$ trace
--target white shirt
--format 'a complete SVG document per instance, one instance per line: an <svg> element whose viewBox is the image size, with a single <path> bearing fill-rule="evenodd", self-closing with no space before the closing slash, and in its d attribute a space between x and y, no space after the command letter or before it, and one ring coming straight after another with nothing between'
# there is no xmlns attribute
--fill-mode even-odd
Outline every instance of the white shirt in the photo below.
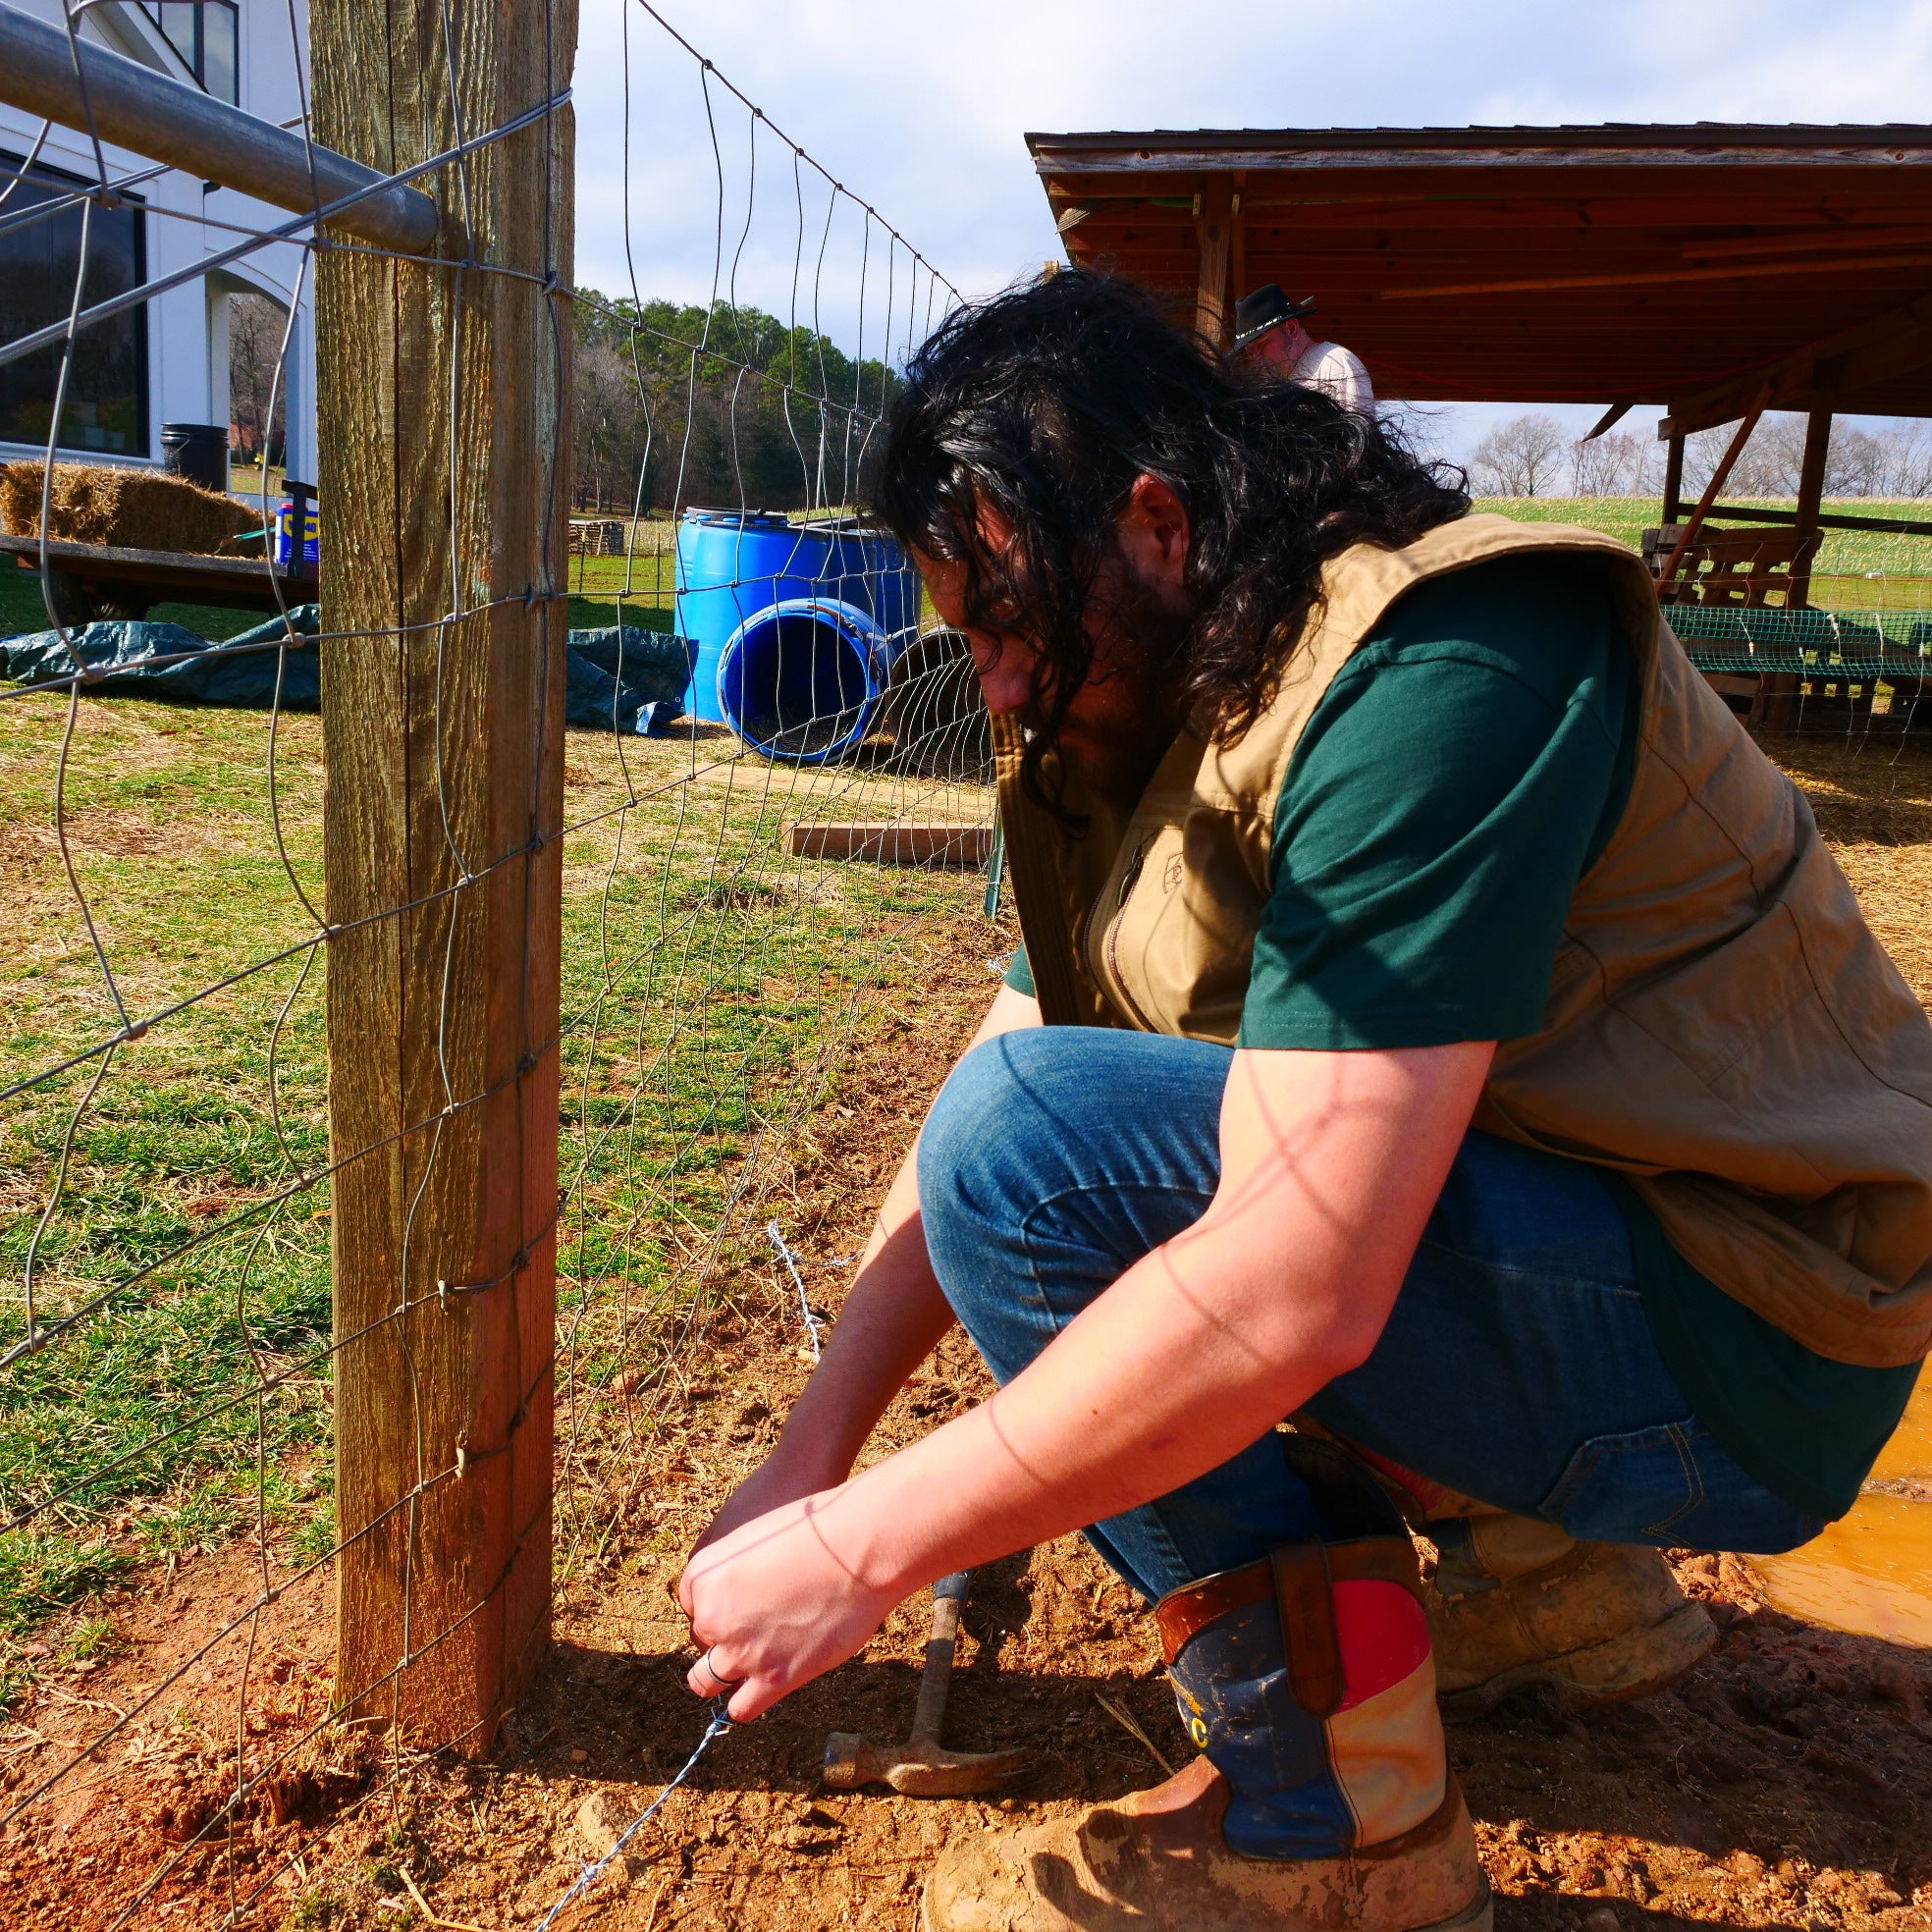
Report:
<svg viewBox="0 0 1932 1932"><path fill-rule="evenodd" d="M1292 381L1326 392L1347 408L1360 414L1374 415L1375 402L1369 379L1362 361L1342 345L1313 342L1289 373Z"/></svg>

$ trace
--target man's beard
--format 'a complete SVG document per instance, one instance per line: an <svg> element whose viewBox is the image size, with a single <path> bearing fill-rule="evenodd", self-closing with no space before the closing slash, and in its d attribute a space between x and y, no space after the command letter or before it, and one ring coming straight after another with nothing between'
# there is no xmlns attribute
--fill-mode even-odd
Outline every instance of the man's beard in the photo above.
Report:
<svg viewBox="0 0 1932 1932"><path fill-rule="evenodd" d="M1083 706L1077 692L1074 712L1052 735L1069 773L1102 794L1137 798L1180 728L1180 687L1195 627L1195 614L1170 610L1137 579L1129 578L1104 592L1102 663L1090 668L1082 687L1090 702ZM1047 709L1035 697L1021 715L1035 731L1048 728Z"/></svg>

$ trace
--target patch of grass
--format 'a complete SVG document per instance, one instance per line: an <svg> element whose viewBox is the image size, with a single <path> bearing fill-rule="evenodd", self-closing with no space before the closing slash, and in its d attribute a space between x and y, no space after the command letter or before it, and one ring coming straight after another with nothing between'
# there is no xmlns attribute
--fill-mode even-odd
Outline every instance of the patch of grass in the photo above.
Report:
<svg viewBox="0 0 1932 1932"><path fill-rule="evenodd" d="M326 1166L324 970L302 975L301 945L316 930L296 887L321 905L319 721L288 717L278 730L279 851L262 715L85 699L80 708L61 804L71 856L122 1001L136 1018L189 1002L115 1054L89 1100L97 1059L31 1085L0 1107L0 1348L24 1334L23 1282L31 1246L40 1321L106 1295L98 1311L0 1374L0 1519L65 1498L0 1538L0 1632L30 1633L152 1560L218 1547L265 1516L286 1561L310 1564L332 1549L327 1183L261 1205ZM917 993L934 946L982 943L973 877L792 859L786 830L799 818L984 815L988 798L867 767L807 773L743 757L732 738L706 726L665 741L568 734L564 900L562 1173L572 1192L559 1234L564 1397L677 1349L681 1323L729 1268L765 1256L751 1209L802 1124L832 1090L843 1052ZM50 695L9 701L0 771L11 808L0 828L0 979L9 1010L0 1083L31 1077L109 1035L120 1022L50 832L66 704ZM35 1239L66 1148L68 1168L55 1209ZM250 964L292 946L296 953L260 974Z"/></svg>
<svg viewBox="0 0 1932 1932"><path fill-rule="evenodd" d="M103 1542L53 1529L14 1531L0 1536L0 1637L23 1637L68 1604L98 1594L115 1583L135 1562L133 1554Z"/></svg>

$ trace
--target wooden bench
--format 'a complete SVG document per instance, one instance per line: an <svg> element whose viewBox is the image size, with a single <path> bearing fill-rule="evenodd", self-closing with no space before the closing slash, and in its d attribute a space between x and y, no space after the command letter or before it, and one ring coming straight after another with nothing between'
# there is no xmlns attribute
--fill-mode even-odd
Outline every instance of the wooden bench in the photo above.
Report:
<svg viewBox="0 0 1932 1932"><path fill-rule="evenodd" d="M1774 593L1785 608L1794 608L1793 593L1803 578L1798 565L1807 564L1819 539L1787 526L1761 525L1702 530L1687 553L1676 579L1659 589L1664 602L1766 609ZM1671 524L1642 530L1641 555L1653 576L1659 576L1683 536L1684 524Z"/></svg>

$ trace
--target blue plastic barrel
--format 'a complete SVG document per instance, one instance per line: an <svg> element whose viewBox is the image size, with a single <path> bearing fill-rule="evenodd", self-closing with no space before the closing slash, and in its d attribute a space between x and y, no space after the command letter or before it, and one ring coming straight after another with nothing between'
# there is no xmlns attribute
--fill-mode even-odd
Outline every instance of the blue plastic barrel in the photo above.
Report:
<svg viewBox="0 0 1932 1932"><path fill-rule="evenodd" d="M674 627L697 644L687 707L695 717L730 724L767 755L817 762L853 747L865 734L883 692L891 661L918 631L919 579L894 539L850 517L792 522L774 512L687 510L677 536ZM755 622L778 606L800 603L827 605L816 617L797 611L768 627ZM724 657L734 641L741 646L739 668L725 679ZM824 702L832 707L821 721L801 714L797 706ZM796 666L778 663L775 655L800 657ZM860 693L856 715L847 701Z"/></svg>
<svg viewBox="0 0 1932 1932"><path fill-rule="evenodd" d="M831 762L858 747L886 692L891 664L906 641L903 632L895 641L857 606L832 598L791 598L773 605L745 620L729 638L720 658L715 689L723 716L747 743L766 757L803 764Z"/></svg>

